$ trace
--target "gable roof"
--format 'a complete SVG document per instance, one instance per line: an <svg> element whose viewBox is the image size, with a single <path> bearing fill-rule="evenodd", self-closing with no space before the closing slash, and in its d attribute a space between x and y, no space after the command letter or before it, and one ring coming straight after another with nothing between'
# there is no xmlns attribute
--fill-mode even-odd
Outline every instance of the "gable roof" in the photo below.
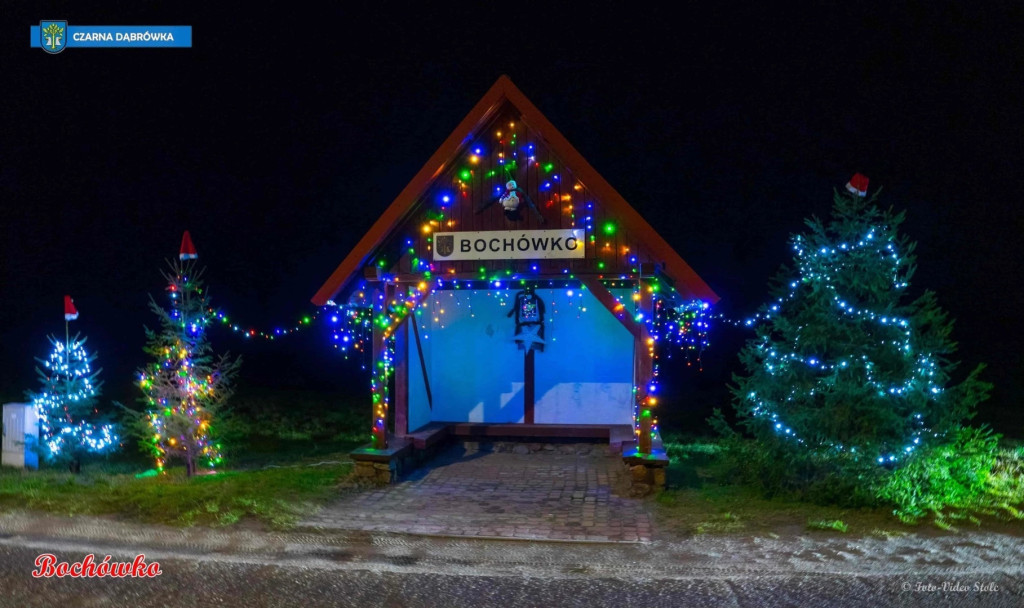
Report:
<svg viewBox="0 0 1024 608"><path fill-rule="evenodd" d="M615 213L624 227L642 237L646 246L659 261L665 274L674 282L674 287L682 296L714 303L720 299L710 288L649 223L604 179L506 76L502 75L453 131L365 234L312 298L314 304L322 306L362 275L361 269L372 257L377 248L386 241L412 211L414 204L451 165L502 107L510 103L528 124L540 133L552 151L559 155L601 202Z"/></svg>

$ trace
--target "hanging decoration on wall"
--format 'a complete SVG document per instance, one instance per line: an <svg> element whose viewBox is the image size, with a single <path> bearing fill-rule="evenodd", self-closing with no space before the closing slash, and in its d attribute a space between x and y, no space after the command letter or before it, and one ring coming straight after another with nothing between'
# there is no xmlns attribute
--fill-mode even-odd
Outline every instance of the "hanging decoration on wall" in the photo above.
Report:
<svg viewBox="0 0 1024 608"><path fill-rule="evenodd" d="M527 285L524 289L516 294L514 299L515 305L506 316L515 318L515 341L520 350L525 350L528 354L531 350L544 351L544 317L545 311L543 301L536 294L532 285Z"/></svg>
<svg viewBox="0 0 1024 608"><path fill-rule="evenodd" d="M540 213L532 199L523 189L519 188L516 181L510 175L503 192L488 201L476 211L478 215L496 203L500 203L506 219L510 222L517 222L524 219L521 213L523 203L530 209L541 224L545 223L545 219Z"/></svg>

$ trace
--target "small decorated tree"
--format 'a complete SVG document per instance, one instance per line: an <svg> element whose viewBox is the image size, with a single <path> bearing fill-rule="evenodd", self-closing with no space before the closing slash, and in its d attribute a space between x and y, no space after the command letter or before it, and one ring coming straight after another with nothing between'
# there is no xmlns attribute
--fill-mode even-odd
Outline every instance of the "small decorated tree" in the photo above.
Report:
<svg viewBox="0 0 1024 608"><path fill-rule="evenodd" d="M70 296L64 296L66 333L64 342L52 335L47 337L53 348L47 359L36 359L41 365L37 370L42 388L37 392L29 392L28 396L38 415L41 428L41 442L44 455L48 461L65 463L73 473L80 473L83 456L89 453L102 453L112 450L118 441L114 425L89 422L98 415L97 406L101 383L97 380L101 370L91 370L97 355L87 353L84 347L87 338L70 337L69 322L78 318L78 312Z"/></svg>
<svg viewBox="0 0 1024 608"><path fill-rule="evenodd" d="M139 382L152 435L148 441L155 456L157 470L163 472L169 460L178 458L184 462L187 476L195 474L198 466L213 467L222 461L221 447L214 437L212 426L218 410L231 395L231 386L241 361L226 354L215 359L206 332L213 316L202 282L203 269L196 269L197 254L187 230L183 236L179 260L167 262L171 270L162 272L168 283L169 305L166 309L150 298L150 308L160 318L160 331L146 329L147 341L145 351L154 361L139 371Z"/></svg>
<svg viewBox="0 0 1024 608"><path fill-rule="evenodd" d="M976 405L986 398L991 385L980 380L981 364L956 385L950 378L956 365L949 359L957 346L951 339L952 321L929 290L913 300L906 293L915 268L914 244L897 232L905 214L877 208L874 196L866 198L868 178L858 174L847 185L847 192L835 192L831 220L808 219L806 232L791 237L795 267L781 269L771 300L760 309L756 321L756 334L741 351L740 359L747 373L735 376L733 391L739 421L763 443L790 453L812 454L820 460L898 465L924 445L941 441L945 434L973 415Z"/></svg>

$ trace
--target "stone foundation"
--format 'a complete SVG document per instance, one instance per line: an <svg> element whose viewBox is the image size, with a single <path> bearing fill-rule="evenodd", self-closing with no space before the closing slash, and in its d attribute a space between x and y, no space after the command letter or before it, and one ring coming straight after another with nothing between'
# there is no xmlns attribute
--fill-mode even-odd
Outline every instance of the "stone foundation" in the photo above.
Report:
<svg viewBox="0 0 1024 608"><path fill-rule="evenodd" d="M399 473L398 463L393 461L389 462L384 462L360 461L356 460L354 474L357 479L381 485L392 483L397 480Z"/></svg>
<svg viewBox="0 0 1024 608"><path fill-rule="evenodd" d="M666 468L670 461L664 450L654 449L651 454L642 454L633 446L624 446L623 455L623 461L629 472L630 485L630 496L640 497L663 490L666 484Z"/></svg>
<svg viewBox="0 0 1024 608"><path fill-rule="evenodd" d="M355 463L354 476L359 480L381 485L396 483L401 478L403 474L416 468L425 461L431 459L444 445L443 441L422 449L416 449L411 442L401 439L392 439L390 447L384 450L373 449L370 443L351 452L350 456Z"/></svg>

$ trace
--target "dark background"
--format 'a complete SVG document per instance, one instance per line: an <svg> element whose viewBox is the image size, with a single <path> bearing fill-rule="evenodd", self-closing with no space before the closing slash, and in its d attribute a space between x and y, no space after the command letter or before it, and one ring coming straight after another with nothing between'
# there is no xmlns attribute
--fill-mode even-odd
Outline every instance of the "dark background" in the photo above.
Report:
<svg viewBox="0 0 1024 608"><path fill-rule="evenodd" d="M729 318L745 318L767 297L767 280L790 255L786 240L810 214L827 215L833 194L858 170L883 190L881 202L909 212L903 231L918 242L919 268L911 287L933 289L957 322L962 371L986 361L996 390L976 420L1021 435L1022 239L1019 164L1022 159L1022 11L1020 3L927 3L915 8L808 4L799 9L724 3L678 4L673 14L648 3L580 4L573 10L503 2L493 6L375 3L93 3L5 2L0 19L0 227L0 401L14 401L35 384L33 357L47 355L46 334L63 332L61 296L72 293L82 317L72 324L99 354L107 399L134 400L133 371L143 362L143 324L156 322L146 307L148 294L162 298L162 260L176 255L183 229L192 232L215 304L243 324L263 329L289 325L315 309L308 300L370 225L497 78L506 73L607 180L664 236L722 298L718 310ZM211 335L215 347L245 354L242 385L251 389L296 387L368 396L367 379L331 349L327 329L319 325L280 341L249 343L221 329ZM193 49L70 49L54 57L29 46L29 27L43 19L65 19L74 24L176 24L193 26ZM725 387L745 331L718 323L702 373L669 365L675 402L665 415L697 431L711 408L728 402Z"/></svg>

